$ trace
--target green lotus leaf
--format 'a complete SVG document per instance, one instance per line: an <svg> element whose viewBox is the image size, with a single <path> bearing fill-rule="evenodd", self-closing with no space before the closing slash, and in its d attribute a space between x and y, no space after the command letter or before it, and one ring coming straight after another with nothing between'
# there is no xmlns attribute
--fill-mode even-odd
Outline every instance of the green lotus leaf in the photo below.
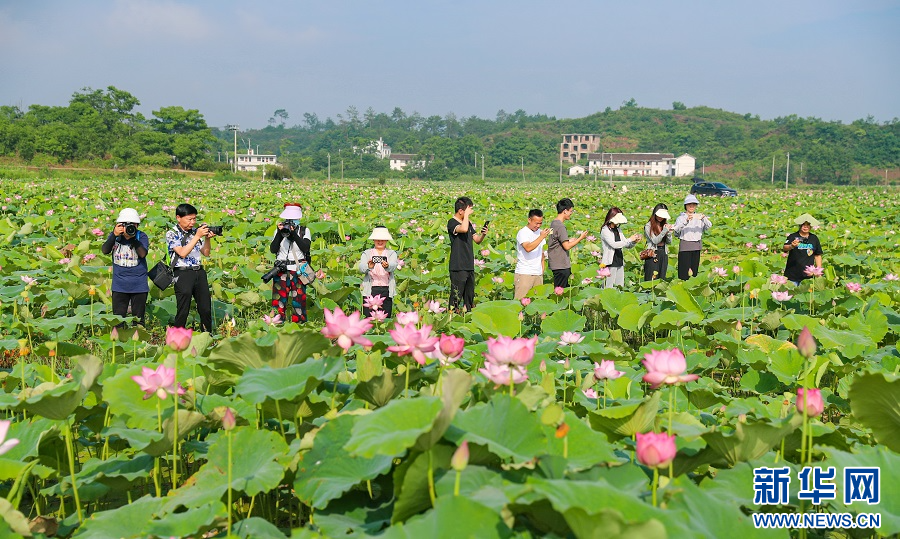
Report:
<svg viewBox="0 0 900 539"><path fill-rule="evenodd" d="M549 316L541 322L541 328L544 333L560 333L568 331L579 332L584 329L586 318L569 309L563 309Z"/></svg>
<svg viewBox="0 0 900 539"><path fill-rule="evenodd" d="M620 312L616 321L620 327L629 331L638 332L645 326L648 319L652 313L653 305L649 303L635 304L626 305Z"/></svg>
<svg viewBox="0 0 900 539"><path fill-rule="evenodd" d="M499 514L477 502L460 496L439 497L434 508L427 513L391 527L380 536L384 539L420 539L426 537L477 537L485 539L512 537L512 533L502 520Z"/></svg>
<svg viewBox="0 0 900 539"><path fill-rule="evenodd" d="M264 366L277 369L304 362L315 354L320 354L331 347L331 342L317 331L305 329L292 332L278 333L273 345L260 345L250 333L244 333L235 338L229 339L217 345L210 353L208 362L216 368L225 370L235 374L240 374L247 368L260 368Z"/></svg>
<svg viewBox="0 0 900 539"><path fill-rule="evenodd" d="M39 391L41 386L37 387L25 401L24 407L29 413L56 420L66 420L82 402L86 394L90 390L103 368L101 360L93 356L80 356L76 359L77 365L72 371L72 378L50 386L43 391Z"/></svg>
<svg viewBox="0 0 900 539"><path fill-rule="evenodd" d="M268 399L298 402L302 400L323 381L327 379L333 379L345 366L342 358L324 358L310 360L276 369L266 366L258 368L246 368L235 386L235 393L240 395L248 402L252 404L261 404Z"/></svg>
<svg viewBox="0 0 900 539"><path fill-rule="evenodd" d="M834 466L837 470L835 481L838 498L830 503L835 511L880 513L882 518L881 526L878 530L878 534L887 537L893 537L900 533L900 486L893 478L900 477L900 455L885 448L875 447L859 447L856 453L850 453L830 448L823 449L828 458L815 465L825 467ZM846 467L876 467L880 469L880 504L871 506L865 502L856 501L848 505L843 505L843 496L847 488L843 471Z"/></svg>
<svg viewBox="0 0 900 539"><path fill-rule="evenodd" d="M637 433L643 433L649 431L652 427L659 411L660 391L655 391L641 402L608 407L602 410L590 412L588 416L591 427L606 434L613 441L626 437L630 437Z"/></svg>
<svg viewBox="0 0 900 539"><path fill-rule="evenodd" d="M759 458L802 424L802 416L793 413L790 417L778 420L762 420L751 423L738 422L735 426L734 432L727 434L721 430L704 434L701 437L707 442L709 449L732 466L738 463Z"/></svg>
<svg viewBox="0 0 900 539"><path fill-rule="evenodd" d="M477 444L486 445L491 452L500 457L518 462L527 461L547 451L547 440L537 417L531 414L522 402L505 394L495 394L489 402L478 404L466 410L458 412L445 436L457 445L464 440Z"/></svg>
<svg viewBox="0 0 900 539"><path fill-rule="evenodd" d="M155 537L185 537L202 535L213 527L220 527L227 518L227 512L224 504L219 501L199 507L184 512L167 514L162 518L148 522L142 529L150 536Z"/></svg>
<svg viewBox="0 0 900 539"><path fill-rule="evenodd" d="M520 322L518 318L518 314L522 307L520 303L516 301L504 300L506 301L494 301L479 303L471 312L471 324L488 335L495 336L503 335L508 336L517 336L520 330Z"/></svg>
<svg viewBox="0 0 900 539"><path fill-rule="evenodd" d="M96 512L80 526L72 537L80 539L108 539L112 537L132 539L146 537L147 533L143 529L153 518L159 514L165 503L164 499L152 497L148 495L133 502L114 509Z"/></svg>
<svg viewBox="0 0 900 539"><path fill-rule="evenodd" d="M251 496L274 489L284 477L285 469L279 460L287 453L287 445L278 433L271 431L261 431L249 426L242 426L231 430L231 448L232 488ZM223 472L228 469L228 436L222 434L210 445L207 456L209 463Z"/></svg>
<svg viewBox="0 0 900 539"><path fill-rule="evenodd" d="M431 430L443 408L442 400L436 397L419 397L415 399L394 400L387 405L369 414L359 417L353 426L352 435L345 448L350 454L370 458L376 455L399 456L415 444L419 437Z"/></svg>
<svg viewBox="0 0 900 539"><path fill-rule="evenodd" d="M854 417L871 430L876 440L894 451L900 453L900 380L895 376L882 373L864 373L855 377L851 385L848 397Z"/></svg>

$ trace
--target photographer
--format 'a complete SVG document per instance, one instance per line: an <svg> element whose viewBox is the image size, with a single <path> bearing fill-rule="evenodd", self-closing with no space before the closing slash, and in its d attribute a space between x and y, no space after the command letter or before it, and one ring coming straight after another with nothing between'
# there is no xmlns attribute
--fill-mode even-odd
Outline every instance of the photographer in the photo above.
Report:
<svg viewBox="0 0 900 539"><path fill-rule="evenodd" d="M132 316L138 318L139 324L144 325L146 302L149 290L147 274L148 268L146 260L149 244L148 236L137 229L140 219L138 212L131 208L124 208L119 214L114 229L100 249L103 254L112 254L112 309L114 314L123 317L128 317L129 304ZM124 328L124 323L117 326Z"/></svg>
<svg viewBox="0 0 900 539"><path fill-rule="evenodd" d="M299 224L302 215L302 205L294 203L286 203L280 217L285 220L278 225L269 250L276 255L276 274L272 276L273 295L272 304L281 320L304 324L307 320L306 299L306 285L302 284L297 274L298 269L303 262L311 262L310 250L311 244L311 235L309 229Z"/></svg>
<svg viewBox="0 0 900 539"><path fill-rule="evenodd" d="M211 299L206 272L202 264L202 258L211 254L211 238L217 236L206 223L195 228L198 210L192 205L184 203L176 207L176 225L165 234L170 258L175 257L174 269L175 273L174 286L177 310L173 326L178 327L185 327L190 309L192 297L196 302L202 331L213 332Z"/></svg>
<svg viewBox="0 0 900 539"><path fill-rule="evenodd" d="M387 317L392 316L392 300L396 291L396 284L394 274L398 261L398 256L396 252L386 247L388 241L393 241L392 236L386 227L376 226L369 238L374 242L374 247L366 250L362 253L358 267L359 271L365 274L360 287L364 302L367 297L380 296L385 299L381 306ZM373 309L363 304L363 316L369 317Z"/></svg>

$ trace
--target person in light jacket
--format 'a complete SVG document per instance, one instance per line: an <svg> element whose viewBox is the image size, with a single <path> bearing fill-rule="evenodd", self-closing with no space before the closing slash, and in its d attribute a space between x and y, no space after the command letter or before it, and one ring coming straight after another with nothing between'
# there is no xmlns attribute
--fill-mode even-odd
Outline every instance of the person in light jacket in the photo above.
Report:
<svg viewBox="0 0 900 539"><path fill-rule="evenodd" d="M642 234L635 234L627 238L621 232L620 225L627 223L627 219L619 208L613 207L607 213L604 225L601 231L602 253L601 264L609 269L610 273L605 282L605 288L624 285L624 258L622 250L633 247L641 238Z"/></svg>
<svg viewBox="0 0 900 539"><path fill-rule="evenodd" d="M707 216L696 212L699 202L696 196L690 194L685 198L684 205L685 211L678 216L673 229L676 235L680 239L678 257L678 278L685 281L692 276L698 275L700 259L700 255L702 248L702 236L713 225Z"/></svg>
<svg viewBox="0 0 900 539"><path fill-rule="evenodd" d="M654 207L650 218L644 228L644 235L647 240L647 248L655 250L655 256L644 261L644 281L651 281L657 278L665 279L668 266L668 252L667 245L671 244L673 224L669 223L670 215L665 204L661 203Z"/></svg>
<svg viewBox="0 0 900 539"><path fill-rule="evenodd" d="M392 315L392 301L396 291L396 283L394 275L398 262L398 256L395 251L387 248L387 241L393 241L392 236L386 227L376 226L369 238L374 242L374 247L366 250L362 254L358 266L359 271L365 275L361 284L361 291L363 298L363 316L369 317L373 311L381 309L387 317ZM376 296L384 299L382 303Z"/></svg>

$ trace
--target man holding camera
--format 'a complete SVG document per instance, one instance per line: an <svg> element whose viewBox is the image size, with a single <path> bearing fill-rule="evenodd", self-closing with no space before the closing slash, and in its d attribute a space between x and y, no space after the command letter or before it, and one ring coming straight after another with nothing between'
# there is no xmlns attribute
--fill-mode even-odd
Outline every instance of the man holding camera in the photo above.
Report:
<svg viewBox="0 0 900 539"><path fill-rule="evenodd" d="M119 213L115 227L101 248L103 254L112 254L112 309L114 314L123 317L127 317L130 305L132 316L136 317L141 325L144 324L146 303L149 287L147 278L148 270L146 258L149 247L148 236L137 229L141 218L135 209L126 208Z"/></svg>
<svg viewBox="0 0 900 539"><path fill-rule="evenodd" d="M196 302L202 331L213 333L211 297L206 272L202 264L203 257L209 257L211 250L211 238L217 236L205 222L195 229L198 210L190 204L184 203L176 206L176 225L165 234L169 255L174 258L175 279L174 283L177 311L173 326L178 327L185 327L193 298ZM220 233L222 227L215 227Z"/></svg>
<svg viewBox="0 0 900 539"><path fill-rule="evenodd" d="M450 237L450 253L449 262L450 284L450 293L449 306L451 310L458 310L461 302L466 309L471 310L474 305L474 286L475 282L474 267L474 252L473 243L481 244L487 234L489 221L483 224L479 234L469 219L475 206L469 197L460 197L455 201L454 210L454 216L448 221L447 230Z"/></svg>
<svg viewBox="0 0 900 539"><path fill-rule="evenodd" d="M275 268L262 277L265 282L267 277L272 280L273 286L272 304L281 320L299 323L303 323L307 321L306 300L306 286L301 281L297 272L302 264L311 262L310 250L311 244L311 235L309 229L299 224L302 217L302 206L297 203L286 203L280 217L285 220L278 225L269 250L276 255Z"/></svg>

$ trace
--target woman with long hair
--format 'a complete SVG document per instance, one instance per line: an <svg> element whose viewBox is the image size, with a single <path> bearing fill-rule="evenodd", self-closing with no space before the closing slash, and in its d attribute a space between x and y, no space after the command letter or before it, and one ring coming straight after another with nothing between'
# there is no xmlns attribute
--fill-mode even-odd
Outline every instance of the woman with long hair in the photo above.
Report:
<svg viewBox="0 0 900 539"><path fill-rule="evenodd" d="M621 250L632 247L641 239L641 234L635 234L626 238L620 230L620 226L628 222L622 210L613 206L607 213L601 233L602 252L601 265L607 267L610 271L610 275L606 278L605 287L624 286L624 257Z"/></svg>
<svg viewBox="0 0 900 539"><path fill-rule="evenodd" d="M654 250L655 256L644 260L644 281L651 281L657 278L662 279L666 278L668 263L668 252L667 245L671 243L673 225L668 223L670 216L665 203L659 203L654 207L650 217L644 228L644 235L647 240L648 248Z"/></svg>

